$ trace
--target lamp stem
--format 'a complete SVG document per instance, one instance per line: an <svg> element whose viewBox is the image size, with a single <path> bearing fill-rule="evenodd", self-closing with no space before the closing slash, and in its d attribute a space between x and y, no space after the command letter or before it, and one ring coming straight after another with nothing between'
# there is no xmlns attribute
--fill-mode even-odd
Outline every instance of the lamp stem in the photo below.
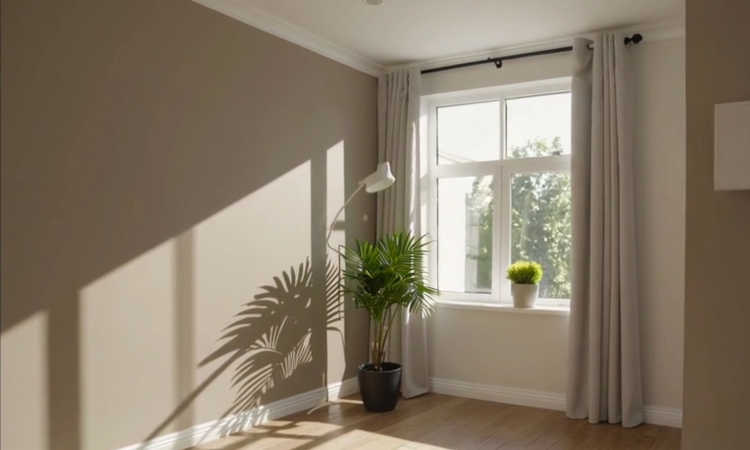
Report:
<svg viewBox="0 0 750 450"><path fill-rule="evenodd" d="M343 206L339 209L329 227L326 242L326 246L341 256L341 252L336 248L330 245L330 241L334 228L339 216L358 193L365 187L365 183L360 183L358 187L346 200Z"/></svg>

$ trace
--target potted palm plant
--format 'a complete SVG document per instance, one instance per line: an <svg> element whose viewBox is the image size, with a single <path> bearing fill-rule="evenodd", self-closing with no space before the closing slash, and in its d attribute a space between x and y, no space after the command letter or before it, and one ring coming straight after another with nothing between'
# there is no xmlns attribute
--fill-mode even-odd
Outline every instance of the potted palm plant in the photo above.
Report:
<svg viewBox="0 0 750 450"><path fill-rule="evenodd" d="M431 312L433 304L431 296L438 292L427 284L423 266L423 261L429 243L424 236L415 237L408 233L395 233L384 237L373 243L358 241L354 248L346 248L345 257L346 267L343 273L345 280L350 281L344 290L352 295L356 306L367 310L372 324L372 339L369 363L362 364L358 371L359 386L365 408L370 411L382 412L394 409L398 400L401 377L401 364L386 361L386 349L394 322L398 320L403 309L407 309L412 312L427 315Z"/></svg>
<svg viewBox="0 0 750 450"><path fill-rule="evenodd" d="M529 308L533 307L538 295L538 284L541 280L543 275L543 270L540 264L534 262L522 261L518 261L509 266L507 273L507 277L512 283L511 289L515 308Z"/></svg>

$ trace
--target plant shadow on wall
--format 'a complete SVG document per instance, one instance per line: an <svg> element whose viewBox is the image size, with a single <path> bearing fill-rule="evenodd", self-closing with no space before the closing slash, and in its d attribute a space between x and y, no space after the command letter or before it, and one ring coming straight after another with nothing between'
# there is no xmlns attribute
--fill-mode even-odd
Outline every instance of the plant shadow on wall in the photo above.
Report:
<svg viewBox="0 0 750 450"><path fill-rule="evenodd" d="M233 402L216 423L205 435L220 427L219 434L224 435L239 431L258 422L262 417L262 407L274 391L290 392L287 387L297 382L304 373L304 368L313 362L314 355L311 342L316 325L315 302L316 292L321 292L314 285L313 267L308 259L296 267L292 267L273 278L273 284L260 287L261 292L253 297L224 329L220 338L221 346L202 360L197 367L203 367L224 358L223 363L215 370L155 429L143 440L144 444L158 436L171 423L220 375L234 364L234 369L231 378L231 387L236 392ZM322 292L325 305L326 331L338 332L343 342L344 336L338 325L344 319L344 298L339 288L340 280L338 265L329 260L325 263L325 280Z"/></svg>

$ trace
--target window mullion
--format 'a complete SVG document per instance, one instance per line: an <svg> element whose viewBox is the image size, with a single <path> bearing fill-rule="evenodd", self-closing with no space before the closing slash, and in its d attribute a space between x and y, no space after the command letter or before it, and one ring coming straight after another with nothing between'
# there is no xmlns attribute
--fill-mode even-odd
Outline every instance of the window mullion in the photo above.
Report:
<svg viewBox="0 0 750 450"><path fill-rule="evenodd" d="M472 162L468 163L445 165L434 167L434 173L437 178L445 178L492 175L495 173L497 161L483 161L479 162Z"/></svg>
<svg viewBox="0 0 750 450"><path fill-rule="evenodd" d="M553 172L558 171L570 171L570 155L556 155L554 156L547 156L535 158L517 158L519 159L510 158L503 161L504 166L515 173L547 171Z"/></svg>
<svg viewBox="0 0 750 450"><path fill-rule="evenodd" d="M502 298L502 278L500 270L499 271L503 245L502 240L503 231L502 226L502 203L501 199L503 182L502 175L502 165L499 160L495 165L494 181L493 186L494 203L493 220L493 245L492 272L492 296L495 301L500 302Z"/></svg>
<svg viewBox="0 0 750 450"><path fill-rule="evenodd" d="M434 243L430 246L429 259L429 272L431 281L435 287L439 286L438 253L438 247L437 243L438 235L438 199L437 195L438 191L436 171L437 165L437 105L433 103L426 103L425 108L429 111L428 116L428 140L427 144L428 180L428 216L429 219L428 230L430 238Z"/></svg>
<svg viewBox="0 0 750 450"><path fill-rule="evenodd" d="M504 186L503 161L506 156L506 131L505 108L505 97L503 94L498 102L499 112L498 116L500 121L499 128L500 132L499 147L500 160L496 163L495 170L495 183L494 187L495 203L493 218L494 223L493 250L493 260L492 264L493 272L493 296L498 302L502 301L504 293L502 270L502 255L507 244L503 238L505 234L504 219L505 213L503 200L504 192Z"/></svg>
<svg viewBox="0 0 750 450"><path fill-rule="evenodd" d="M504 277L510 262L511 252L512 204L511 206L511 173L503 163L500 171L501 187L500 196L501 214L499 227L502 233L500 239L501 245L501 249L499 257L498 270L501 275L500 292L501 301L508 301L510 298L510 283Z"/></svg>
<svg viewBox="0 0 750 450"><path fill-rule="evenodd" d="M500 110L499 113L500 121L500 125L499 127L501 135L500 138L500 161L507 159L507 135L506 104L506 96L507 95L503 94L498 102Z"/></svg>

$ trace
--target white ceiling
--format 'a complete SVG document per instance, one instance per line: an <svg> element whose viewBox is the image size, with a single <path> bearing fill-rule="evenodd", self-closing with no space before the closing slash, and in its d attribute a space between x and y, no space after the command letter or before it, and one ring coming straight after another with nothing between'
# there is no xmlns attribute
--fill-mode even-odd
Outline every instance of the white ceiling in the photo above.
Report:
<svg viewBox="0 0 750 450"><path fill-rule="evenodd" d="M383 4L378 6L368 5L365 0L221 0L220 3L229 4L233 11L251 15L259 12L288 23L360 56L383 65L392 65L451 56L548 40L600 29L625 27L636 24L663 22L682 22L685 0L383 0ZM210 6L214 0L197 0Z"/></svg>

